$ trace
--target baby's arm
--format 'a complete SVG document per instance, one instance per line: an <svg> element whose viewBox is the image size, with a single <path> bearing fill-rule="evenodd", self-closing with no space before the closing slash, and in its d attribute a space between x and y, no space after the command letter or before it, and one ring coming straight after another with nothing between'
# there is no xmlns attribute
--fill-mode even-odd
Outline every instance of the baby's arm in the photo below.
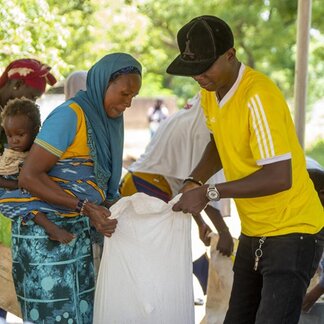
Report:
<svg viewBox="0 0 324 324"><path fill-rule="evenodd" d="M38 212L33 219L34 222L39 225L43 227L51 240L58 241L61 243L65 243L66 244L73 240L76 236L71 233L70 233L64 229L63 229L59 227L55 224L47 219L46 215L44 213Z"/></svg>
<svg viewBox="0 0 324 324"><path fill-rule="evenodd" d="M12 190L18 189L18 181L16 180L12 180L6 179L2 176L0 176L0 188L2 188Z"/></svg>

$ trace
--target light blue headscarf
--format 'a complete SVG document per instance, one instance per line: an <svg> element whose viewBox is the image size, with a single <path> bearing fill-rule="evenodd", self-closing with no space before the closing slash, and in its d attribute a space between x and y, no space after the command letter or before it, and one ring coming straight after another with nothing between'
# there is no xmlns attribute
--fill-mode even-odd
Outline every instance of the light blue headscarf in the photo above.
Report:
<svg viewBox="0 0 324 324"><path fill-rule="evenodd" d="M86 116L88 136L88 142L90 149L90 153L95 165L95 173L98 186L106 192L108 200L114 200L118 195L118 190L122 169L122 163L124 139L124 128L123 115L116 118L109 118L105 112L104 103L104 99L107 88L112 75L118 71L133 67L137 73L141 74L141 64L129 54L121 53L114 53L105 56L94 65L89 71L87 77L87 90L78 92L72 100L78 103L83 110Z"/></svg>

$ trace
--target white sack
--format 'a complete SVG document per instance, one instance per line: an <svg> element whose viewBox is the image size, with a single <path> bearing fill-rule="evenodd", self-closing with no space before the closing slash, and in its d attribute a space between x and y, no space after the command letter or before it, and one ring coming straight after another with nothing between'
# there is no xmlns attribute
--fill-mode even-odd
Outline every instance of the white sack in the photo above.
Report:
<svg viewBox="0 0 324 324"><path fill-rule="evenodd" d="M209 264L209 268L207 290L206 313L200 324L223 324L228 307L232 287L233 279L233 261L232 257L228 257L223 255L216 249L219 236L212 232L211 239L210 257Z"/></svg>
<svg viewBox="0 0 324 324"><path fill-rule="evenodd" d="M124 323L153 324L159 323L174 324L189 324L194 323L194 305L192 279L191 234L191 215L172 211L172 206L178 197L167 204L160 200L142 193L137 193L132 196L122 198L111 208L112 218L118 218L117 228L111 238L105 238L103 254L100 266L95 296L94 315L94 324Z"/></svg>

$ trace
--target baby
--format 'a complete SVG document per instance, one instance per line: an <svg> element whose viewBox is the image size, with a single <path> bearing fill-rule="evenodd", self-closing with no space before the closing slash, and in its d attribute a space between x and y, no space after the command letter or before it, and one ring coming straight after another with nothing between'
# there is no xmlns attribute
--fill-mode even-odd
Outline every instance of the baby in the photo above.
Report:
<svg viewBox="0 0 324 324"><path fill-rule="evenodd" d="M2 156L0 156L0 197L8 190L14 190L18 188L18 178L19 172L24 160L27 156L29 151L38 132L41 124L39 108L33 101L25 98L15 99L9 101L1 113L1 126L3 127L7 140L7 145ZM47 219L45 214L37 211L33 219L36 224L43 226L50 239L64 243L69 243L74 237L74 235L59 227Z"/></svg>

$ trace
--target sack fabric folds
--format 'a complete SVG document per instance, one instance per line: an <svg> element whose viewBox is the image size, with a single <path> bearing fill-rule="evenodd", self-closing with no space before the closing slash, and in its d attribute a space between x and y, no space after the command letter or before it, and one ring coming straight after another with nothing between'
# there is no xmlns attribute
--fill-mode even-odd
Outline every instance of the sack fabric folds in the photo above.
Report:
<svg viewBox="0 0 324 324"><path fill-rule="evenodd" d="M95 294L94 324L111 323L132 323L147 324L151 323L188 324L194 323L194 307L192 273L191 238L191 215L172 211L172 206L178 197L167 204L159 199L141 193L137 193L132 196L121 198L111 209L112 217L118 219L117 229L111 238L105 238L104 247Z"/></svg>

